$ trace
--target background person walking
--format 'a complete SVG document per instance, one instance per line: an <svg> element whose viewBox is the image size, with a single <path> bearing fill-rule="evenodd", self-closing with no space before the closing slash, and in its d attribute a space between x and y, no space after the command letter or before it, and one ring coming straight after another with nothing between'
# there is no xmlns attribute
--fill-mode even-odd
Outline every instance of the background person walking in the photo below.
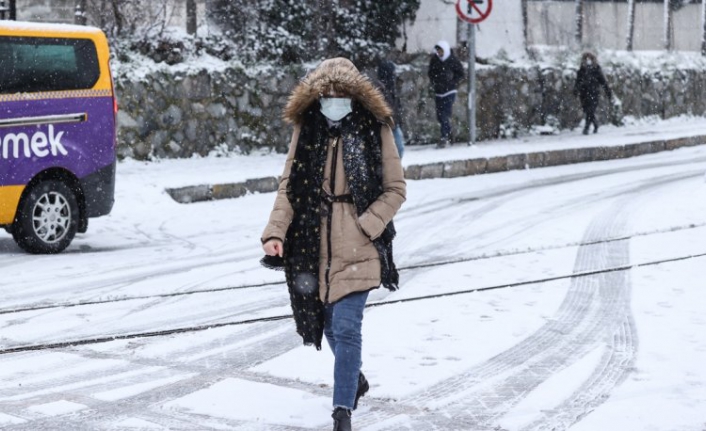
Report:
<svg viewBox="0 0 706 431"><path fill-rule="evenodd" d="M595 113L599 103L601 87L604 88L607 98L611 99L612 93L609 87L595 55L589 52L585 52L581 58L581 64L578 71L574 89L573 91L574 95L579 97L585 117L585 126L583 132L584 136L589 133L590 125L593 123L594 127L593 133L597 133L599 125L595 116Z"/></svg>
<svg viewBox="0 0 706 431"><path fill-rule="evenodd" d="M428 74L435 95L436 111L437 118L440 124L440 140L436 148L442 148L451 143L452 133L451 119L453 110L453 105L456 97L458 84L465 77L465 72L461 63L454 55L447 41L441 40L434 47L435 52L431 57Z"/></svg>
<svg viewBox="0 0 706 431"><path fill-rule="evenodd" d="M391 290L397 290L399 277L392 256L392 241L395 235L392 219L406 198L406 185L391 129L392 113L380 91L345 58L325 60L294 89L285 108L284 117L294 128L288 156L271 215L261 238L266 256L280 258L285 273L297 329L306 344L314 344L319 350L324 333L335 357L334 368L333 407L334 431L351 431L351 411L357 407L358 400L370 386L361 372L362 330L363 312L369 291L382 285Z"/></svg>
<svg viewBox="0 0 706 431"><path fill-rule="evenodd" d="M400 100L397 94L396 87L396 65L392 61L384 59L379 59L377 67L377 78L380 83L380 88L388 104L393 111L394 126L393 131L395 142L400 158L402 158L404 153L404 138L402 128L402 110Z"/></svg>

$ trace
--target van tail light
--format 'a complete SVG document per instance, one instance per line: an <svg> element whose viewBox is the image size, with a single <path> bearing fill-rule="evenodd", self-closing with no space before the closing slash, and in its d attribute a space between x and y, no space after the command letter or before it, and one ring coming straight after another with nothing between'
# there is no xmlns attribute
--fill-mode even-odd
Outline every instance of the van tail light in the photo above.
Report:
<svg viewBox="0 0 706 431"><path fill-rule="evenodd" d="M115 94L113 94L113 98L114 120L114 130L113 141L114 147L116 150L118 146L117 131L117 122L118 108L119 110L117 98L116 99Z"/></svg>
<svg viewBox="0 0 706 431"><path fill-rule="evenodd" d="M116 150L118 146L117 129L117 117L119 108L117 98L115 92L115 87L114 80L112 75L112 71L108 63L107 68L110 78L111 90L113 102L114 119L113 130L114 128L113 139L113 145Z"/></svg>

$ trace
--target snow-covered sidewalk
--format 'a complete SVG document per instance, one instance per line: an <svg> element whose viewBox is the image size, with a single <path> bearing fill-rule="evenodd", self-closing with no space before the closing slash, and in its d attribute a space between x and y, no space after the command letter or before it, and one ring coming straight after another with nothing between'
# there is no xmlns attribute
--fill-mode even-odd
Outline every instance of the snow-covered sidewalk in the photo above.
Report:
<svg viewBox="0 0 706 431"><path fill-rule="evenodd" d="M621 127L609 125L602 126L598 134L582 135L580 128L555 135L544 136L540 135L500 140L482 141L473 146L461 141L448 148L437 149L432 146L406 146L403 162L404 167L424 164L476 158L488 158L507 155L580 148L617 146L706 135L706 117L679 117L668 120L644 120ZM255 178L278 176L283 168L286 155L265 151L261 151L247 155L197 157L146 162L129 159L121 162L118 168L122 177L140 176L146 182L166 189L205 184L217 184L236 183Z"/></svg>

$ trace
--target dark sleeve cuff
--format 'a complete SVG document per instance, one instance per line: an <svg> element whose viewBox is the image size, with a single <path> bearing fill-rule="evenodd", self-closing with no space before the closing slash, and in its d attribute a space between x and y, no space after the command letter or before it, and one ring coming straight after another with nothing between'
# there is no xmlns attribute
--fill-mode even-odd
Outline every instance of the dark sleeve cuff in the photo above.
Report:
<svg viewBox="0 0 706 431"><path fill-rule="evenodd" d="M281 238L275 237L269 237L265 239L261 239L261 243L264 244L271 240L276 239L274 240L279 240L280 242L284 242Z"/></svg>

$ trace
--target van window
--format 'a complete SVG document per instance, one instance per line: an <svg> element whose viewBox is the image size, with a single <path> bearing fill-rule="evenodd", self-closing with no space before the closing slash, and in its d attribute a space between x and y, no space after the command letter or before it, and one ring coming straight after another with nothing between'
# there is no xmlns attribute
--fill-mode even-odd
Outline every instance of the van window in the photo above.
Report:
<svg viewBox="0 0 706 431"><path fill-rule="evenodd" d="M99 78L100 73L96 48L94 42L89 39L77 39L26 37L0 37L0 94L89 89L93 87Z"/></svg>

